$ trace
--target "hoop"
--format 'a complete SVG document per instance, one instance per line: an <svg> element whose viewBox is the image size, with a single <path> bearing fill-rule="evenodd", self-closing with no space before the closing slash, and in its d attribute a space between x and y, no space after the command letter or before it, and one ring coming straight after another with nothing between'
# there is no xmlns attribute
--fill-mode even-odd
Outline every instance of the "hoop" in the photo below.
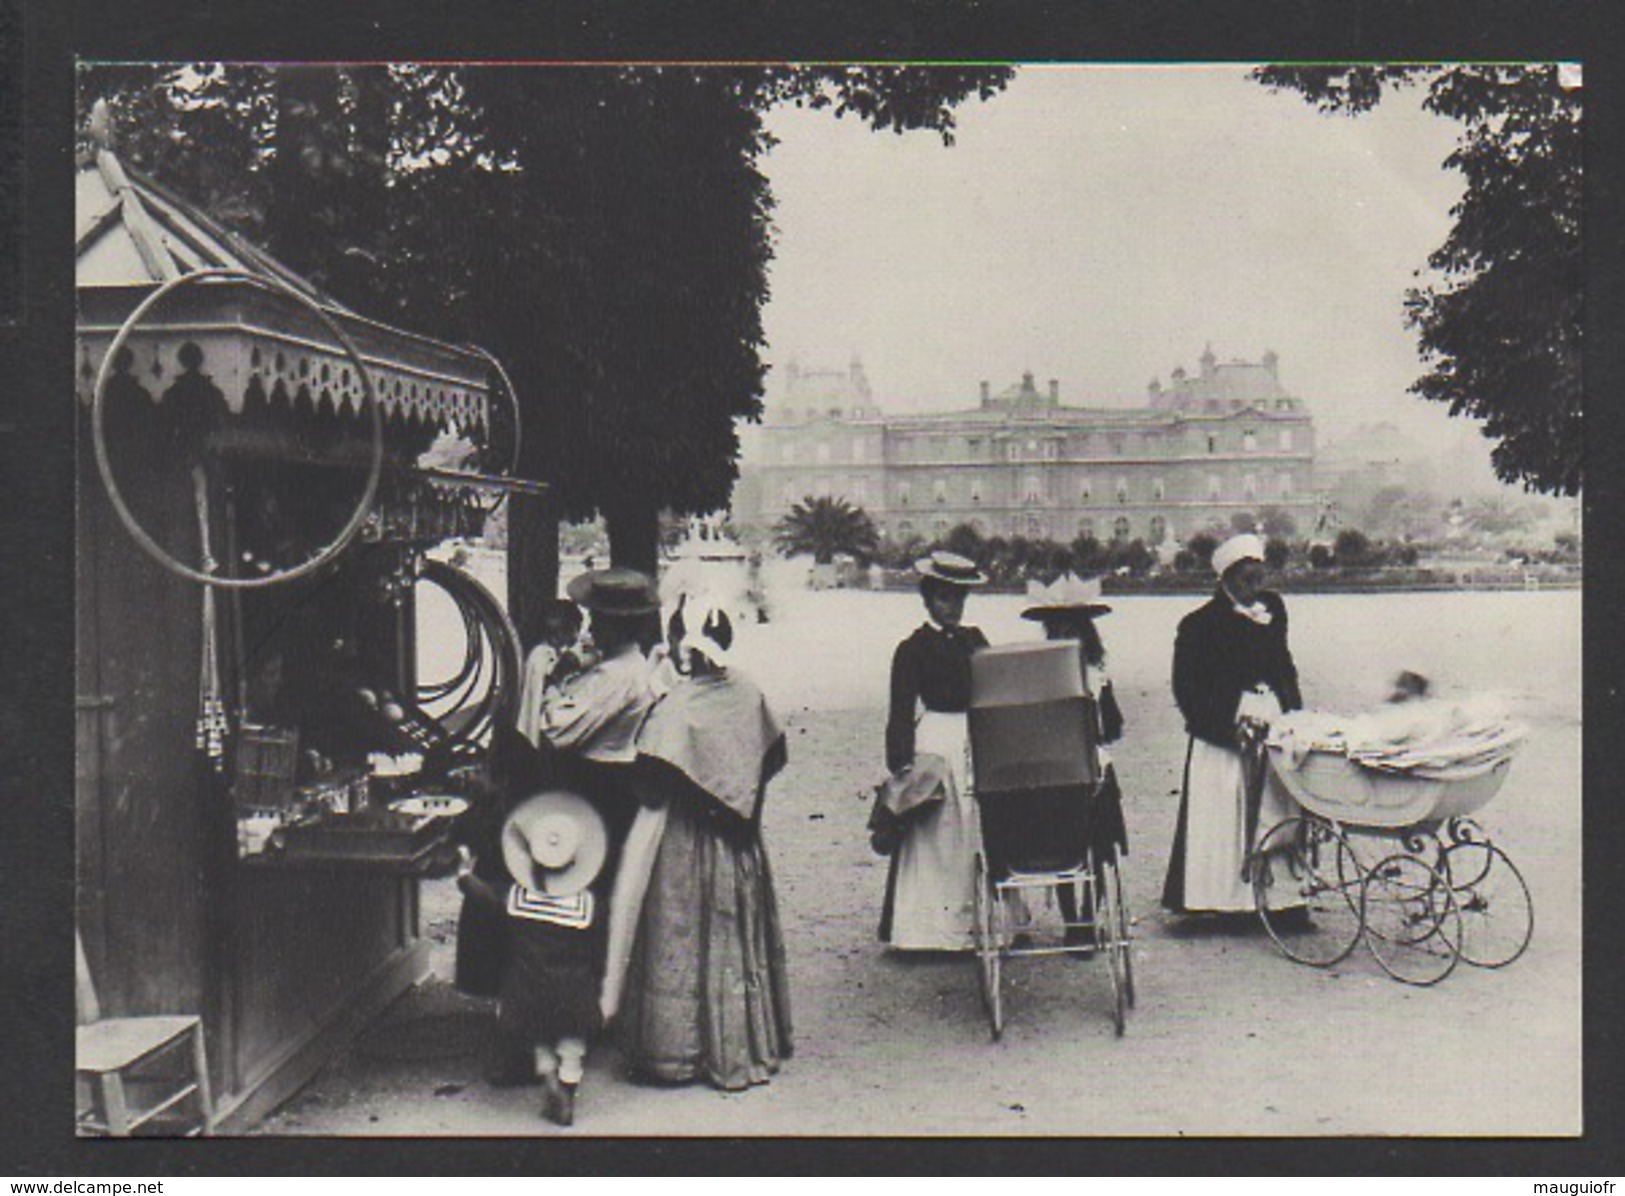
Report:
<svg viewBox="0 0 1625 1196"><path fill-rule="evenodd" d="M318 304L279 279L236 268L220 267L197 270L162 283L129 314L110 343L99 368L92 398L91 419L93 443L98 471L115 513L139 546L165 570L181 578L217 588L245 590L265 587L305 576L324 566L346 548L360 530L370 512L382 472L384 450L382 413L371 374L355 343L334 318ZM371 451L366 486L354 512L335 538L308 559L291 568L256 577L220 577L208 568L195 569L170 556L141 526L126 503L114 476L105 439L105 395L114 362L141 319L166 297L186 284L205 280L240 281L292 300L309 310L335 338L356 367L371 416Z"/></svg>

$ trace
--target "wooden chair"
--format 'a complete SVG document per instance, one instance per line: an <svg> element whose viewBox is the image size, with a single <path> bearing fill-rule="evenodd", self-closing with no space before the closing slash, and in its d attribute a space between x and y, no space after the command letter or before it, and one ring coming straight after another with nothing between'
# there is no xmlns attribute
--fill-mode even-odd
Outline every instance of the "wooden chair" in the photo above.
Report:
<svg viewBox="0 0 1625 1196"><path fill-rule="evenodd" d="M178 1132L176 1136L210 1136L214 1117L202 1022L199 1017L186 1015L102 1018L82 941L76 931L76 1079L88 1086L90 1107L80 1109L76 1123L79 1135L129 1137L146 1127L149 1133L167 1123L158 1121L194 1098L200 1121L190 1129ZM185 1060L185 1074L178 1077L158 1075L150 1065L165 1055ZM129 1099L130 1088L146 1089L162 1085L154 1103L142 1109L133 1109Z"/></svg>

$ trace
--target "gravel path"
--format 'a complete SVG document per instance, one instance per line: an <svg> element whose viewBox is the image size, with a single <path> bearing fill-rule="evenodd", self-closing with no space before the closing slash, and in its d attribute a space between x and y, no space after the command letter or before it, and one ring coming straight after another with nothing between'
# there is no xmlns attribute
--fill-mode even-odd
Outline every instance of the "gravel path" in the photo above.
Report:
<svg viewBox="0 0 1625 1196"><path fill-rule="evenodd" d="M490 1090L479 1077L483 1011L448 988L457 895L449 881L424 885L424 930L434 941L437 979L409 996L257 1132L275 1135L1096 1134L1119 1135L1564 1135L1580 1131L1580 832L1579 597L1578 593L1321 596L1292 599L1293 641L1311 703L1348 710L1369 702L1399 665L1423 666L1448 690L1506 689L1535 731L1484 823L1518 860L1536 897L1537 933L1527 956L1505 971L1462 968L1435 989L1412 989L1389 980L1363 950L1327 972L1291 964L1253 927L1221 933L1170 920L1155 907L1175 815L1183 738L1165 683L1174 624L1192 598L1127 598L1104 626L1130 731L1116 755L1133 847L1123 873L1136 919L1139 1001L1122 1040L1111 1033L1108 980L1101 964L1060 959L1014 961L1007 972L1005 1037L991 1042L969 957L891 958L873 940L885 865L869 852L863 829L880 753L880 704L889 649L918 619L909 596L840 593L780 596L773 623L739 647L788 720L792 765L771 790L765 824L790 953L797 1052L773 1083L743 1094L634 1086L621 1079L612 1045L594 1051L572 1131L542 1122L534 1090ZM996 641L1033 636L1015 598L976 598L969 615Z"/></svg>

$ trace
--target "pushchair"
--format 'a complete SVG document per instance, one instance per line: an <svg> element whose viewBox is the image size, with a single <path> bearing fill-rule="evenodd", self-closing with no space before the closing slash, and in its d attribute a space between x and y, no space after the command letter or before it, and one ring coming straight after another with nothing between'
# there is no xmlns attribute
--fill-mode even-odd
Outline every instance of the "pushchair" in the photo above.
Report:
<svg viewBox="0 0 1625 1196"><path fill-rule="evenodd" d="M972 657L972 697L969 718L972 783L981 827L981 848L975 857L974 930L981 989L994 1040L1001 1036L1004 1024L1003 977L1005 962L1015 957L1093 954L1101 958L1111 989L1111 1015L1116 1034L1122 1036L1135 997L1129 916L1124 902L1117 841L1102 831L1109 823L1101 806L1108 798L1099 755L1093 698L1085 688L1076 643L1059 641L985 648ZM1062 918L1063 942L1016 946L1012 909L1017 894L1048 894L1071 894L1061 905L1076 914Z"/></svg>

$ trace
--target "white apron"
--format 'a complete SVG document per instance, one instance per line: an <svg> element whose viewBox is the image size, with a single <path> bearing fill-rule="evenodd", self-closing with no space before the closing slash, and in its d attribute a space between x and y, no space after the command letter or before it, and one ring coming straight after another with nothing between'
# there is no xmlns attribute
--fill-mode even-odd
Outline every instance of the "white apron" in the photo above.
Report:
<svg viewBox="0 0 1625 1196"><path fill-rule="evenodd" d="M927 711L921 716L916 729L915 752L938 754L949 762L949 792L945 799L911 822L898 849L890 945L900 950L968 950L973 948L974 856L980 848L980 824L969 782L968 722L966 715Z"/></svg>
<svg viewBox="0 0 1625 1196"><path fill-rule="evenodd" d="M1191 911L1251 911L1256 909L1251 885L1242 879L1242 869L1252 846L1246 836L1245 772L1240 752L1191 739L1189 756L1184 873L1184 907ZM1259 838L1280 821L1296 813L1298 808L1271 773L1267 775L1260 803L1256 833Z"/></svg>

